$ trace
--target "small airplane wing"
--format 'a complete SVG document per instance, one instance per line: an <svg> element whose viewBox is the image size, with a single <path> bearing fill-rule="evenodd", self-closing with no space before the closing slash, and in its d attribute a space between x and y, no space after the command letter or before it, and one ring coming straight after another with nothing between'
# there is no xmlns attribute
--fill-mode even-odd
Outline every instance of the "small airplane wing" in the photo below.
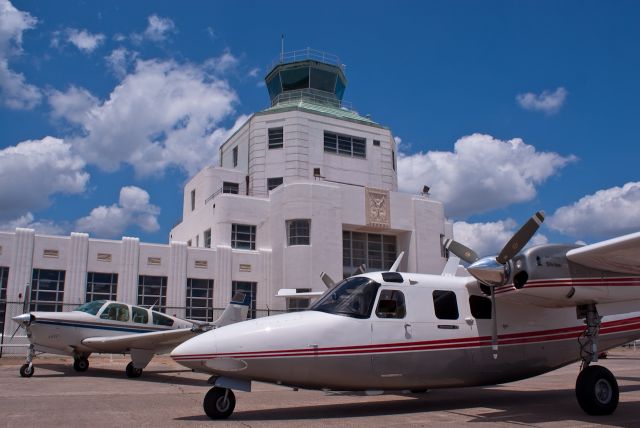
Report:
<svg viewBox="0 0 640 428"><path fill-rule="evenodd" d="M631 274L640 274L640 232L637 232L597 243L588 245L571 250L566 255L569 260L578 264L588 267L607 271Z"/></svg>
<svg viewBox="0 0 640 428"><path fill-rule="evenodd" d="M85 338L82 342L82 344L92 348L98 352L115 353L121 353L134 348L137 349L156 350L174 347L186 340L199 334L190 328L184 328L182 329L177 329L158 331L147 333L140 333L106 337L97 337Z"/></svg>
<svg viewBox="0 0 640 428"><path fill-rule="evenodd" d="M298 293L296 289L279 289L277 295L275 296L280 297L316 297L324 295L324 291L316 292L299 292Z"/></svg>

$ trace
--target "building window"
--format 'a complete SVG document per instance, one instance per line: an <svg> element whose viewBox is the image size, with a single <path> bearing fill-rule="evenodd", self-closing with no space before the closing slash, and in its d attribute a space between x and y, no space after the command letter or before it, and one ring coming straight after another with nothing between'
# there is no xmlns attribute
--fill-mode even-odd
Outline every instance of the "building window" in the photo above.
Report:
<svg viewBox="0 0 640 428"><path fill-rule="evenodd" d="M223 184L222 193L237 194L239 193L239 185L238 183L228 182L223 182Z"/></svg>
<svg viewBox="0 0 640 428"><path fill-rule="evenodd" d="M186 301L186 318L194 320L197 320L209 322L213 321L213 291L214 281L211 279L201 279L187 278Z"/></svg>
<svg viewBox="0 0 640 428"><path fill-rule="evenodd" d="M343 231L343 259L344 275L350 275L358 267L364 263L369 270L389 269L393 264L397 256L396 237L391 235L370 234L359 232Z"/></svg>
<svg viewBox="0 0 640 428"><path fill-rule="evenodd" d="M204 247L207 248L211 248L211 229L206 229L208 230L204 231Z"/></svg>
<svg viewBox="0 0 640 428"><path fill-rule="evenodd" d="M275 149L283 147L283 127L279 127L275 128L268 128L268 149Z"/></svg>
<svg viewBox="0 0 640 428"><path fill-rule="evenodd" d="M325 131L324 134L324 151L327 152L355 157L364 158L366 157L366 139L352 136L333 133Z"/></svg>
<svg viewBox="0 0 640 428"><path fill-rule="evenodd" d="M54 311L56 312L63 311L63 303L65 275L65 271L55 270L33 269L32 280L30 311Z"/></svg>
<svg viewBox="0 0 640 428"><path fill-rule="evenodd" d="M306 310L310 305L311 299L307 297L287 297L287 312L294 312ZM313 291L311 288L296 288L296 293L305 293Z"/></svg>
<svg viewBox="0 0 640 428"><path fill-rule="evenodd" d="M395 153L396 152L392 151L392 167L395 172L396 170L396 160Z"/></svg>
<svg viewBox="0 0 640 428"><path fill-rule="evenodd" d="M232 149L233 162L233 167L236 167L238 164L238 146L237 146Z"/></svg>
<svg viewBox="0 0 640 428"><path fill-rule="evenodd" d="M4 330L4 326L6 310L7 290L8 277L9 267L0 267L0 334L3 334Z"/></svg>
<svg viewBox="0 0 640 428"><path fill-rule="evenodd" d="M293 220L287 220L287 224L288 246L300 245L310 245L310 219L295 219Z"/></svg>
<svg viewBox="0 0 640 428"><path fill-rule="evenodd" d="M252 225L232 224L232 231L231 244L232 248L238 249L251 250L255 250L256 226Z"/></svg>
<svg viewBox="0 0 640 428"><path fill-rule="evenodd" d="M268 191L270 191L276 188L282 184L283 184L283 177L276 177L272 178L268 178L267 181L267 185Z"/></svg>
<svg viewBox="0 0 640 428"><path fill-rule="evenodd" d="M194 189L190 191L191 203L191 211L194 211L195 209L195 196L196 190Z"/></svg>
<svg viewBox="0 0 640 428"><path fill-rule="evenodd" d="M373 146L380 146L380 141L378 140L373 140Z"/></svg>
<svg viewBox="0 0 640 428"><path fill-rule="evenodd" d="M85 302L90 302L96 300L116 300L118 275L117 273L106 273L88 272L87 276L86 295Z"/></svg>
<svg viewBox="0 0 640 428"><path fill-rule="evenodd" d="M236 281L232 281L232 296L234 296L239 292L250 295L251 304L247 316L248 319L256 318L256 295L257 283L255 282Z"/></svg>
<svg viewBox="0 0 640 428"><path fill-rule="evenodd" d="M162 312L164 312L166 308L166 291L167 277L165 276L140 275L139 277L137 305L153 307L153 309Z"/></svg>
<svg viewBox="0 0 640 428"><path fill-rule="evenodd" d="M436 290L433 293L433 298L435 314L438 319L455 320L459 318L456 295L454 291Z"/></svg>

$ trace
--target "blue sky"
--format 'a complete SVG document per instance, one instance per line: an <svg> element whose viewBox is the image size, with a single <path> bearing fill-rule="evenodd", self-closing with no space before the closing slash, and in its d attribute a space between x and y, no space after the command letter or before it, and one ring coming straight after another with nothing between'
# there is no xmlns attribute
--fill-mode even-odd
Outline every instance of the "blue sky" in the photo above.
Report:
<svg viewBox="0 0 640 428"><path fill-rule="evenodd" d="M640 70L640 5L636 2L475 1L409 2L324 2L302 6L299 2L251 2L75 1L37 2L0 0L0 229L34 227L41 233L89 232L94 237L138 236L144 241L167 242L169 230L181 215L182 184L202 166L216 161L218 144L247 116L268 106L268 95L262 81L269 63L279 55L281 34L285 34L285 50L312 48L337 54L345 65L349 83L344 97L359 112L390 128L400 142L400 188L412 192L429 183L433 197L444 200L458 239L484 252L495 251L538 208L547 212L547 222L536 239L540 242L590 242L640 230L639 130Z"/></svg>

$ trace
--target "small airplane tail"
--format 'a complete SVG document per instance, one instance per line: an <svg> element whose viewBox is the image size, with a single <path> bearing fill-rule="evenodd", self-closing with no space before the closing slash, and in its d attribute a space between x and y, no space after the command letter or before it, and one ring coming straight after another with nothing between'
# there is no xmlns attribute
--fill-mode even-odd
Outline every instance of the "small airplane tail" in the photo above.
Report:
<svg viewBox="0 0 640 428"><path fill-rule="evenodd" d="M247 320L246 319L251 301L251 296L248 294L240 292L236 293L219 318L212 323L213 328L219 328L231 324Z"/></svg>

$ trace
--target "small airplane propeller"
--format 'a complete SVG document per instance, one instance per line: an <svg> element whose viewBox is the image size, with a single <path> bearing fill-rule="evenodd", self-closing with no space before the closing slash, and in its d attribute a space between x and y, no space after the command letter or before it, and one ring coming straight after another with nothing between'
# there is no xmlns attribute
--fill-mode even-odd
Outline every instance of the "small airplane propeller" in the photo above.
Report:
<svg viewBox="0 0 640 428"><path fill-rule="evenodd" d="M544 220L544 211L538 211L517 231L502 249L496 258L492 256L479 259L476 252L460 243L451 239L446 240L444 244L445 248L461 259L469 263L468 272L482 284L489 287L491 293L492 307L493 330L492 335L492 347L494 360L497 356L498 346L497 341L497 317L495 301L495 288L507 284L510 278L511 268L509 262L515 255L523 249L536 232Z"/></svg>

